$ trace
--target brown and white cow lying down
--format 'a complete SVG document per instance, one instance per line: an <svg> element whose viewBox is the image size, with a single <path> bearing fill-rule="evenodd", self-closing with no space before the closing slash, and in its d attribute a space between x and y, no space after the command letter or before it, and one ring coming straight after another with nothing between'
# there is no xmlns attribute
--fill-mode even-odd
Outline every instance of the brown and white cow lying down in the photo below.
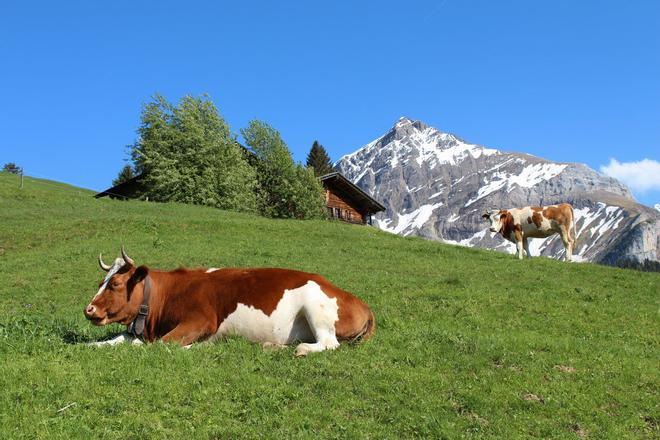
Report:
<svg viewBox="0 0 660 440"><path fill-rule="evenodd" d="M565 261L571 261L574 241L571 231L574 227L573 207L568 203L563 204L541 207L527 207L496 211L488 210L482 217L490 221L490 231L500 233L506 239L516 244L519 259L523 259L523 247L528 257L531 257L528 245L528 238L545 238L559 232L565 248Z"/></svg>
<svg viewBox="0 0 660 440"><path fill-rule="evenodd" d="M356 297L332 284L320 275L285 269L262 268L244 269L239 268L225 269L159 271L136 265L122 248L122 258L117 258L112 266L105 265L99 255L100 266L108 272L98 291L84 311L85 316L95 325L118 323L128 325L128 331L111 340L93 343L97 345L115 344L126 341L136 343L155 340L172 341L185 346L197 341L210 340L227 335L240 335L252 341L271 345L284 345L298 343L294 354L301 355L337 348L340 341L353 341L370 337L375 332L375 318L369 307Z"/></svg>

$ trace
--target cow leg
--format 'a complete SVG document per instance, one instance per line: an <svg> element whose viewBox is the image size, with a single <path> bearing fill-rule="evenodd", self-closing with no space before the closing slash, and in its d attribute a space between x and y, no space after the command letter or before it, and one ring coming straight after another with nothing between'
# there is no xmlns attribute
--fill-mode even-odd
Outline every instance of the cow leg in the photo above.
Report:
<svg viewBox="0 0 660 440"><path fill-rule="evenodd" d="M517 230L515 232L515 237L518 256L518 258L522 260L523 258L523 236L521 231Z"/></svg>
<svg viewBox="0 0 660 440"><path fill-rule="evenodd" d="M305 301L302 310L311 330L315 337L317 343L302 343L297 346L295 352L295 356L303 356L310 353L336 349L339 345L336 335L335 327L335 323L338 319L338 308L334 299L330 299L320 288L318 284L310 282L307 286L310 290L307 292Z"/></svg>
<svg viewBox="0 0 660 440"><path fill-rule="evenodd" d="M304 356L310 353L328 350L333 350L340 346L336 336L333 328L321 329L316 329L318 343L302 343L297 346L295 352L295 356Z"/></svg>
<svg viewBox="0 0 660 440"><path fill-rule="evenodd" d="M142 344L142 341L139 339L129 335L128 333L123 333L115 337L107 340L88 343L87 345L92 346L100 347L101 346L112 346L123 343L131 343L137 345Z"/></svg>
<svg viewBox="0 0 660 440"><path fill-rule="evenodd" d="M569 245L567 251L567 253L568 261L572 261L572 254L574 249L574 245L575 241L573 236L571 232L571 225L569 225L567 229L567 233Z"/></svg>
<svg viewBox="0 0 660 440"><path fill-rule="evenodd" d="M573 240L570 234L569 229L562 226L560 229L561 238L565 248L565 261L572 261L572 256Z"/></svg>
<svg viewBox="0 0 660 440"><path fill-rule="evenodd" d="M211 329L206 327L207 326L202 327L197 323L185 323L185 322L178 325L168 333L162 337L162 341L167 342L174 342L182 346L187 346L197 341L205 338L212 334Z"/></svg>
<svg viewBox="0 0 660 440"><path fill-rule="evenodd" d="M529 249L529 241L527 237L523 237L523 245L525 253L528 258L530 258L532 257L531 253Z"/></svg>

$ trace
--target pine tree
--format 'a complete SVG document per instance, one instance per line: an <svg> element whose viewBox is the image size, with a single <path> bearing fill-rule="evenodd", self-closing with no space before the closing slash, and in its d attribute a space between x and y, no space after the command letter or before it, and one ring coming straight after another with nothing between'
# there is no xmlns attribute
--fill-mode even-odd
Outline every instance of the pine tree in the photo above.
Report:
<svg viewBox="0 0 660 440"><path fill-rule="evenodd" d="M307 157L306 166L313 168L314 172L316 176L322 176L333 172L334 170L331 160L324 147L319 142L315 140Z"/></svg>
<svg viewBox="0 0 660 440"><path fill-rule="evenodd" d="M119 173L117 177L112 181L112 185L115 186L125 182L131 179L136 176L134 175L133 168L129 165L125 165Z"/></svg>

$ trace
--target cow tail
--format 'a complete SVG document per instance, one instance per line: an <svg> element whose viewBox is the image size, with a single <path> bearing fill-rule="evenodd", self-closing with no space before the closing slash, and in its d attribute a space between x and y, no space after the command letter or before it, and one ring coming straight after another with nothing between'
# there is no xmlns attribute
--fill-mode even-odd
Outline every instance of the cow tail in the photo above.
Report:
<svg viewBox="0 0 660 440"><path fill-rule="evenodd" d="M372 337L375 332L376 327L376 323L375 316L369 308L369 316L364 326L356 335L349 339L349 343L353 343L360 342L364 341Z"/></svg>

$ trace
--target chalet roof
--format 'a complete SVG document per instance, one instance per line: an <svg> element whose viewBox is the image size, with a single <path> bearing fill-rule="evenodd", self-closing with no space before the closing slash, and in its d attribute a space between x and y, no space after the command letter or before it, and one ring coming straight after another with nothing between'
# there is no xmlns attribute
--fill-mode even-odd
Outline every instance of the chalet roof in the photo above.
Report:
<svg viewBox="0 0 660 440"><path fill-rule="evenodd" d="M96 194L95 194L94 198L99 198L109 196L112 198L133 198L136 190L140 187L143 174L139 174L139 175Z"/></svg>
<svg viewBox="0 0 660 440"><path fill-rule="evenodd" d="M345 198L353 202L358 209L363 211L367 214L374 214L381 211L384 211L386 208L357 186L350 181L339 172L334 172L320 177L319 179L324 186L333 190Z"/></svg>

